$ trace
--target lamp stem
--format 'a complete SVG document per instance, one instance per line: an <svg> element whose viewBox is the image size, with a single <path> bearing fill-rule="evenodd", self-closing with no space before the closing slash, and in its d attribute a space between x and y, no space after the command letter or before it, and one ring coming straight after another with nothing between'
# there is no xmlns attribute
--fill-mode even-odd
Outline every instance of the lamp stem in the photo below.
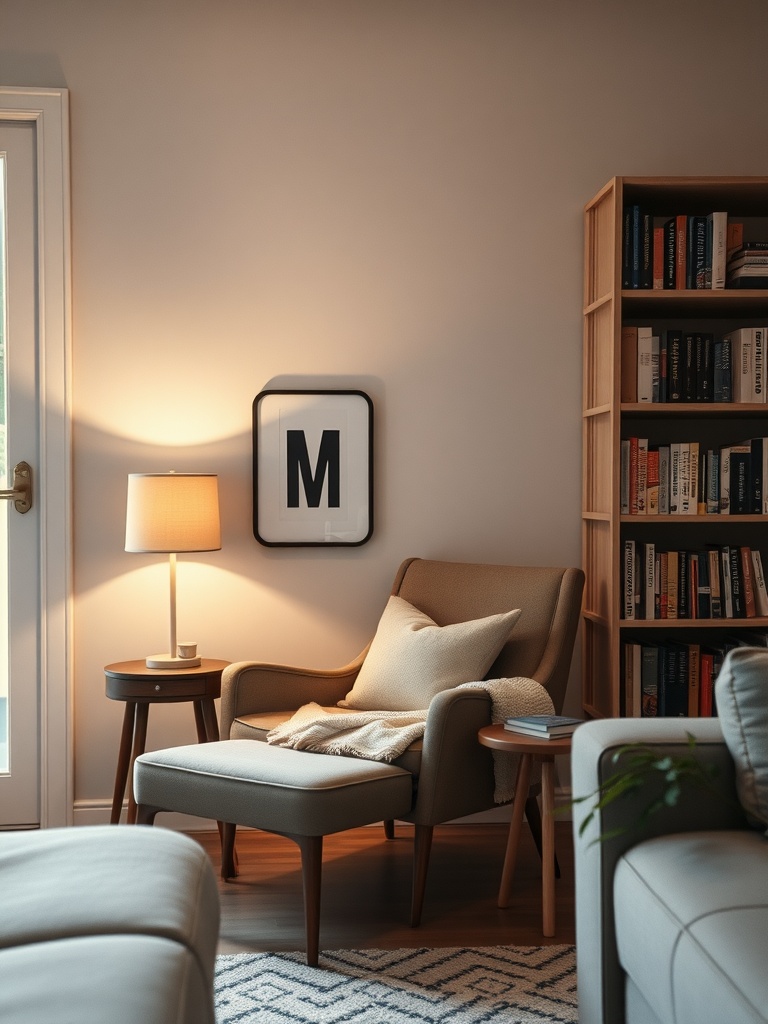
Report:
<svg viewBox="0 0 768 1024"><path fill-rule="evenodd" d="M177 649L177 627L176 604L176 562L177 558L176 553L172 552L169 556L170 590L170 646L169 653L171 658L175 658Z"/></svg>

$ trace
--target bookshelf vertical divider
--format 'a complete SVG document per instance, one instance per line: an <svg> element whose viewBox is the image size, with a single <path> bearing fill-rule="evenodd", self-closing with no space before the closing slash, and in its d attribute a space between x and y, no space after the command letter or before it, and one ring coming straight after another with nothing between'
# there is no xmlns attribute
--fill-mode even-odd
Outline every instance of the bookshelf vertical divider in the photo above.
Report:
<svg viewBox="0 0 768 1024"><path fill-rule="evenodd" d="M590 717L612 717L636 713L625 703L623 647L628 640L649 639L663 643L668 639L697 644L749 629L768 631L768 618L623 620L622 544L627 537L662 548L703 549L710 545L743 545L760 550L768 571L768 515L620 515L621 439L641 433L657 444L692 436L711 446L736 444L740 438L768 436L768 404L714 404L622 403L622 327L626 324L653 326L654 334L667 330L670 324L691 323L720 336L739 327L768 326L768 289L622 289L622 255L624 211L627 204L639 204L657 218L727 211L730 218L768 217L768 177L614 177L589 201L584 211L582 560L586 575L582 640L583 708Z"/></svg>

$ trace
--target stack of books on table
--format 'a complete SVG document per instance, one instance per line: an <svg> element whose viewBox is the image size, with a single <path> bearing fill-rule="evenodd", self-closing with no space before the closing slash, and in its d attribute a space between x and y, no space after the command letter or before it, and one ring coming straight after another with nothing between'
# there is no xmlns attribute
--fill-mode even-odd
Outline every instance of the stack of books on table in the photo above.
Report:
<svg viewBox="0 0 768 1024"><path fill-rule="evenodd" d="M510 717L506 719L504 725L505 730L515 733L546 739L570 736L584 720L560 715L539 715L531 716Z"/></svg>

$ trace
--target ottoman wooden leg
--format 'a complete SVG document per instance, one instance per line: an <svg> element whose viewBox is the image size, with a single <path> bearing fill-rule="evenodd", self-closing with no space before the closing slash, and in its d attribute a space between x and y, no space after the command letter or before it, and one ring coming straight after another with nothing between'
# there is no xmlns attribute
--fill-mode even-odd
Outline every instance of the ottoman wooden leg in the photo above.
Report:
<svg viewBox="0 0 768 1024"><path fill-rule="evenodd" d="M319 953L319 933L322 857L323 836L296 836L290 837L299 845L301 852L305 917L306 957L308 966L317 966Z"/></svg>

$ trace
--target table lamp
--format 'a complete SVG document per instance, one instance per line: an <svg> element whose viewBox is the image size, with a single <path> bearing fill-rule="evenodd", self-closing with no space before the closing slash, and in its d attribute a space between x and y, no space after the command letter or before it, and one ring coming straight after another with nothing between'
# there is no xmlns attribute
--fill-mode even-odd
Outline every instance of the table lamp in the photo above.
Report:
<svg viewBox="0 0 768 1024"><path fill-rule="evenodd" d="M149 668L169 669L194 667L201 664L199 656L179 657L177 647L176 616L176 553L219 550L221 545L217 474L169 473L128 474L125 550L129 553L167 553L169 557L170 581L170 643L168 652L147 657L146 664Z"/></svg>

